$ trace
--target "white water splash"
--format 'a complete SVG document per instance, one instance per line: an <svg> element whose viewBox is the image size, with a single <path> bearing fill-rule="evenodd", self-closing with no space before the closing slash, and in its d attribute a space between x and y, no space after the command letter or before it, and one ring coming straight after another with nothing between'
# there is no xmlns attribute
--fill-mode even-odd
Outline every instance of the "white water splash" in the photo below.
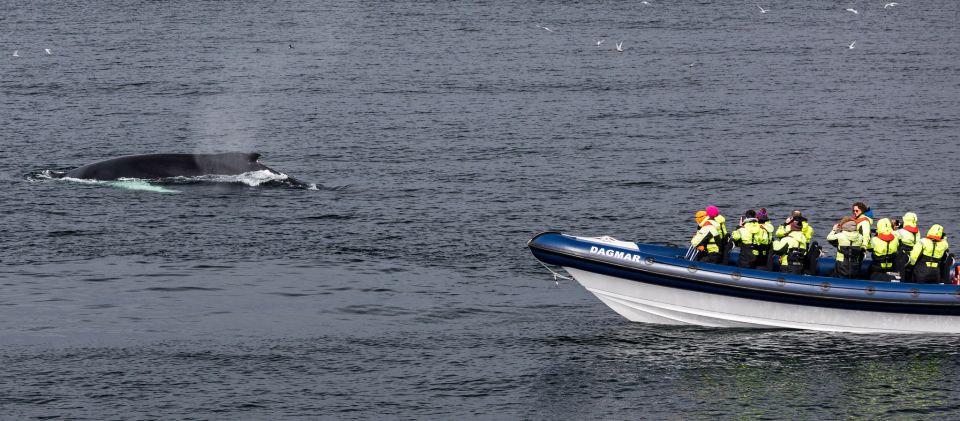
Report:
<svg viewBox="0 0 960 421"><path fill-rule="evenodd" d="M267 170L258 170L235 175L210 175L195 177L190 177L187 179L194 180L233 183L241 183L253 187L259 186L264 183L275 181L281 182L289 179L288 175L281 173L277 173Z"/></svg>
<svg viewBox="0 0 960 421"><path fill-rule="evenodd" d="M83 179L68 177L64 177L60 180L96 185L101 185L111 187L115 187L128 190L157 192L162 193L179 193L180 191L165 188L161 186L151 184L145 180L135 179L121 179L114 181L106 181Z"/></svg>
<svg viewBox="0 0 960 421"><path fill-rule="evenodd" d="M164 193L178 193L181 191L169 189L161 186L151 184L147 181L135 179L121 179L117 181L104 182L105 184L112 187L116 187L129 190L146 191Z"/></svg>

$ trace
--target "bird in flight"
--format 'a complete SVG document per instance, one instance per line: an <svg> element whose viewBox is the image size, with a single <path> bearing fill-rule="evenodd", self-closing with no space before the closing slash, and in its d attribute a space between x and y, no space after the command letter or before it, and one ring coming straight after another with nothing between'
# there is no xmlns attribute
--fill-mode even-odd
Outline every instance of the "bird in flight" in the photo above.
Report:
<svg viewBox="0 0 960 421"><path fill-rule="evenodd" d="M616 49L618 52L622 52L623 51L622 47L623 41L619 41L621 42L616 43Z"/></svg>
<svg viewBox="0 0 960 421"><path fill-rule="evenodd" d="M765 9L760 6L759 4L757 5L760 10L762 14L766 13L770 10L769 9Z"/></svg>
<svg viewBox="0 0 960 421"><path fill-rule="evenodd" d="M20 57L19 52L19 50L15 50L12 56L15 57Z"/></svg>
<svg viewBox="0 0 960 421"><path fill-rule="evenodd" d="M606 40L602 40L603 39L599 40L595 40L596 45L599 47L601 46L601 44Z"/></svg>
<svg viewBox="0 0 960 421"><path fill-rule="evenodd" d="M856 14L860 13L856 10L852 8L848 8L844 10L851 12L855 14Z"/></svg>
<svg viewBox="0 0 960 421"><path fill-rule="evenodd" d="M854 49L855 48L854 46L856 42L856 40L853 41L853 42L849 44L848 48L850 49Z"/></svg>
<svg viewBox="0 0 960 421"><path fill-rule="evenodd" d="M884 7L885 9L891 7L893 7L898 5L900 4L895 2L891 2L884 5Z"/></svg>
<svg viewBox="0 0 960 421"><path fill-rule="evenodd" d="M44 50L47 55L51 55L52 53L50 49L49 48L45 48Z"/></svg>
<svg viewBox="0 0 960 421"><path fill-rule="evenodd" d="M553 32L553 30L545 26L537 26L540 28L545 30L549 32Z"/></svg>
<svg viewBox="0 0 960 421"><path fill-rule="evenodd" d="M651 4L648 1L644 0L645 1L641 1L641 4L649 6Z"/></svg>

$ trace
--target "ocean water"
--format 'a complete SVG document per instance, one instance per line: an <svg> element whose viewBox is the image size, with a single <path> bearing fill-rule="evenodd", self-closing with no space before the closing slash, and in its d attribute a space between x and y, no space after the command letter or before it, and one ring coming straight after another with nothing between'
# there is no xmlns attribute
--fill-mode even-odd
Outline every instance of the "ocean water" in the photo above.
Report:
<svg viewBox="0 0 960 421"><path fill-rule="evenodd" d="M396 2L75 1L26 3L3 1L0 41L0 215L0 418L11 419L719 419L960 418L960 341L951 336L902 336L664 327L628 323L573 282L555 282L527 251L525 242L543 229L678 245L689 239L694 211L712 203L733 219L746 209L766 206L776 221L801 208L821 238L856 200L868 203L879 217L917 211L922 226L940 222L949 234L960 232L956 153L960 137L960 4L949 1L852 1L762 2L765 14L752 2L649 1L643 2L400 1ZM43 175L130 153L260 151L260 162L317 187L297 190L251 179L94 183L52 179Z"/></svg>

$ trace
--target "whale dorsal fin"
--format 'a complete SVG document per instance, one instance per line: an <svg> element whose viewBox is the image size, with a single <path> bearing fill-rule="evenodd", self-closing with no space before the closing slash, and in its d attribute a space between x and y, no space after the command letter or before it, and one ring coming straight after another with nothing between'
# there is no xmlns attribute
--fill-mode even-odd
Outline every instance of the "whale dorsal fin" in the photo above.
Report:
<svg viewBox="0 0 960 421"><path fill-rule="evenodd" d="M260 153L254 153L256 152L247 154L247 159L248 157L249 162L257 162L258 160L261 155Z"/></svg>

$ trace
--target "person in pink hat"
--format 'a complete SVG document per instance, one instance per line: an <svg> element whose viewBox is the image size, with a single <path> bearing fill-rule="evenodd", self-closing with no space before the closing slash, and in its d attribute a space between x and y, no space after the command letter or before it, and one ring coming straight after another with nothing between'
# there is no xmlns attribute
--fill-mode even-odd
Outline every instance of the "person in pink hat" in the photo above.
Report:
<svg viewBox="0 0 960 421"><path fill-rule="evenodd" d="M705 209L708 219L714 221L720 234L720 239L718 243L720 246L720 252L723 257L722 263L725 264L728 262L728 256L732 246L729 240L730 239L725 221L725 217L721 215L718 208L713 205L708 205Z"/></svg>

